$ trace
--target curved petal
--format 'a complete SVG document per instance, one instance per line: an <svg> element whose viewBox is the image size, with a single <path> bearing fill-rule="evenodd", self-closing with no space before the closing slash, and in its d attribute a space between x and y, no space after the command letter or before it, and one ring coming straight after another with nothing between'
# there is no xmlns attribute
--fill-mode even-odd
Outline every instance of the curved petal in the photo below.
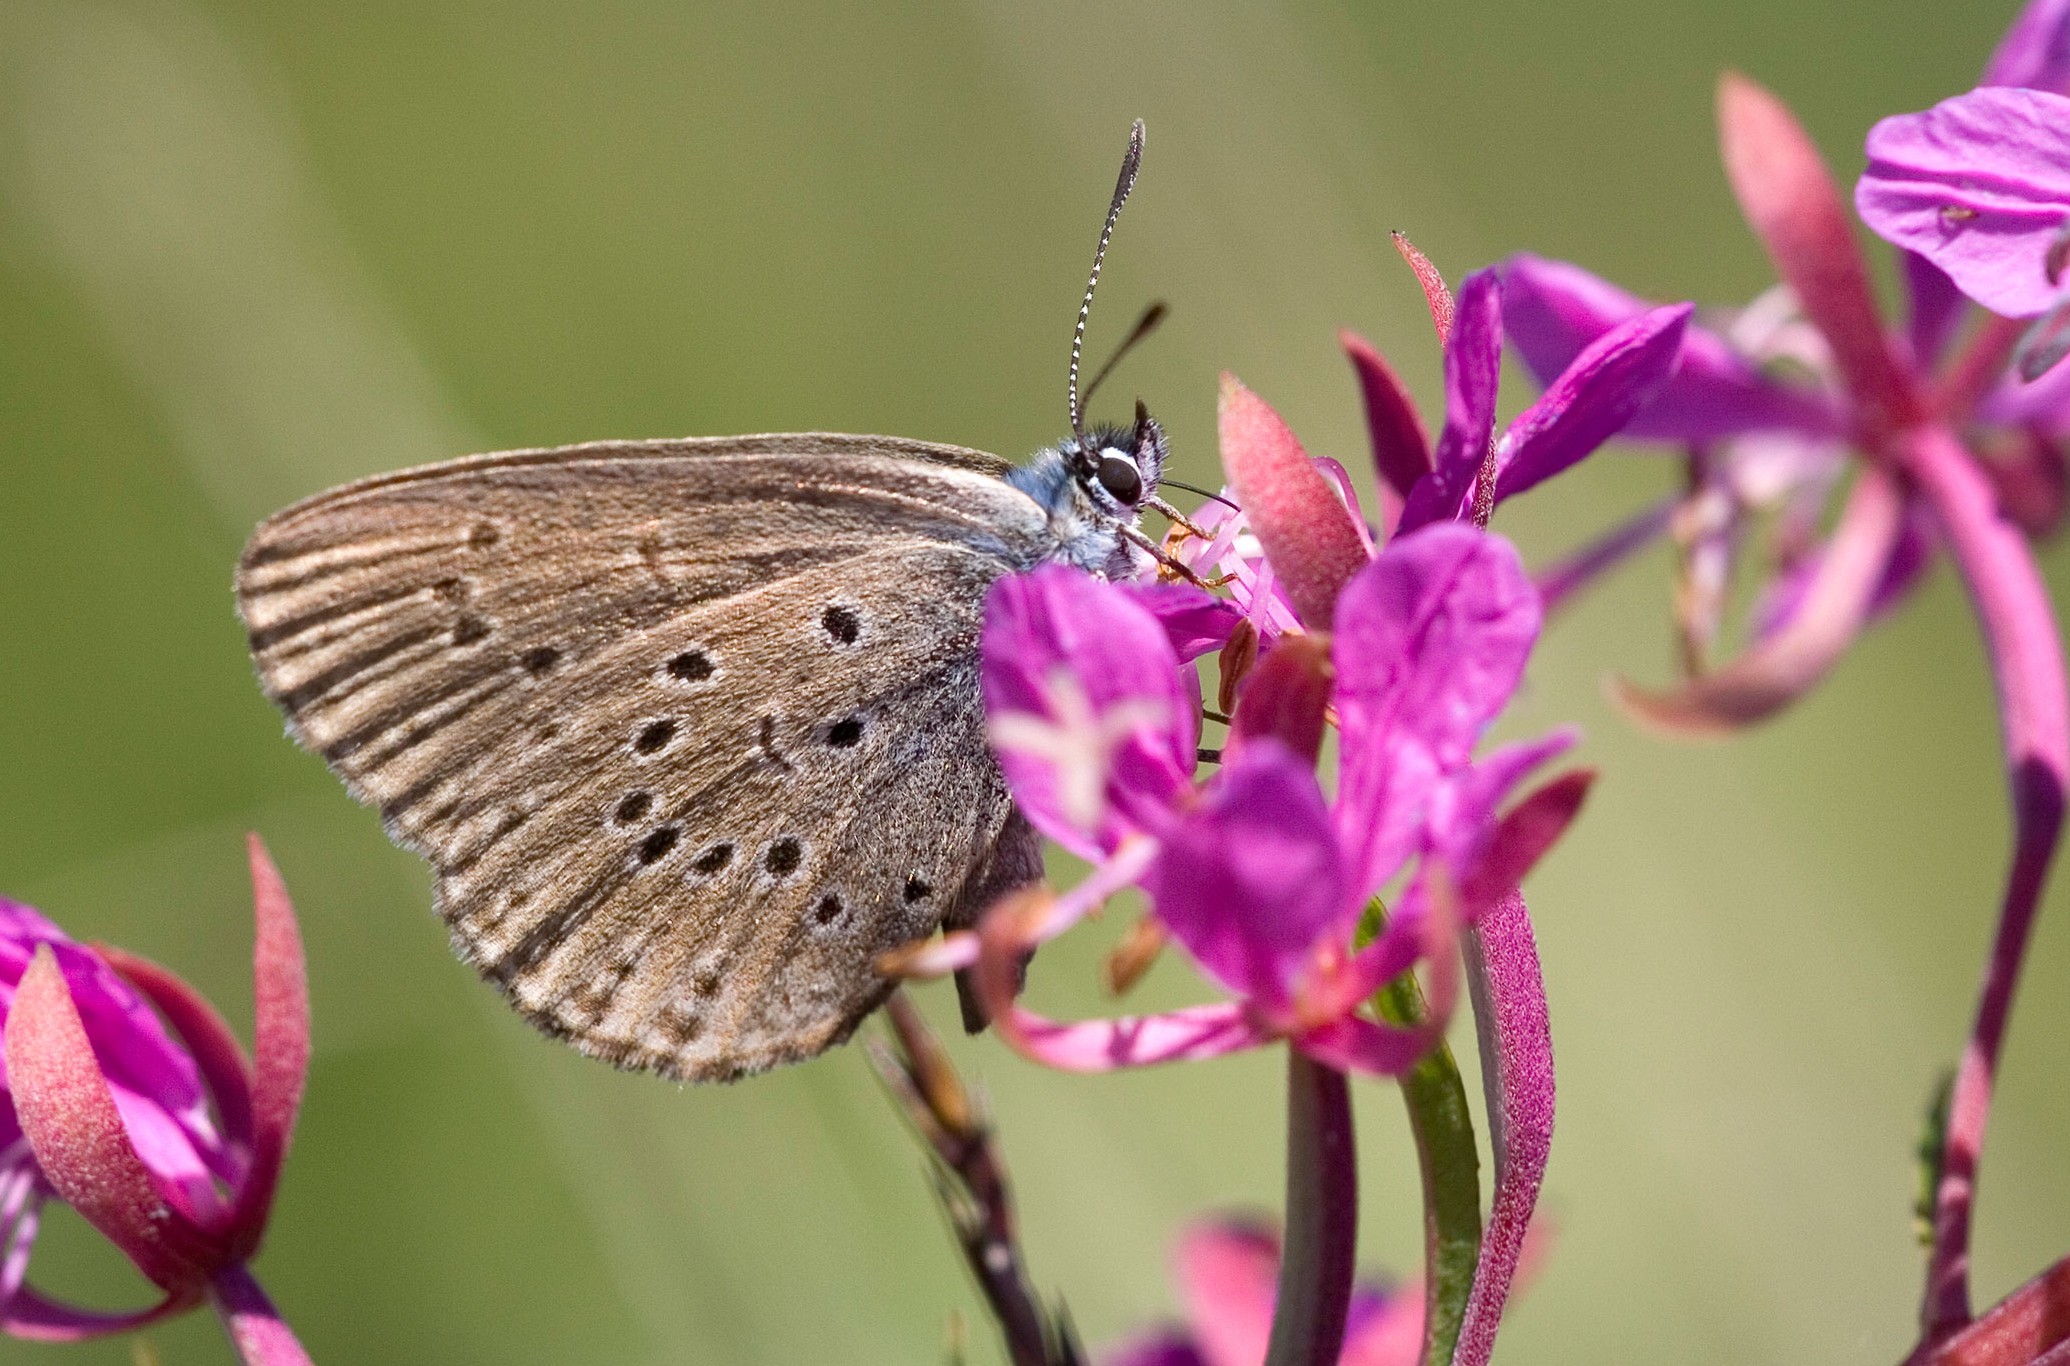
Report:
<svg viewBox="0 0 2070 1366"><path fill-rule="evenodd" d="M1921 403L1909 378L1892 357L1866 271L1839 194L1815 146L1787 107L1768 91L1734 71L1721 77L1716 104L1726 174L1747 221L1770 255L1783 281L1794 289L1806 315L1827 338L1839 370L1871 430L1882 431L1916 418Z"/></svg>
<svg viewBox="0 0 2070 1366"><path fill-rule="evenodd" d="M1381 486L1404 499L1433 465L1428 436L1415 406L1404 385L1371 342L1351 330L1339 330L1339 340L1359 380L1376 467Z"/></svg>
<svg viewBox="0 0 2070 1366"><path fill-rule="evenodd" d="M1333 642L1342 742L1337 830L1357 874L1351 890L1360 903L1400 868L1427 817L1432 788L1442 776L1464 769L1482 731L1506 705L1522 674L1541 622L1540 598L1509 542L1468 525L1447 522L1397 539L1346 589Z"/></svg>
<svg viewBox="0 0 2070 1366"><path fill-rule="evenodd" d="M1062 1071L1096 1072L1182 1061L1197 1061L1244 1051L1273 1041L1277 1036L1261 1028L1240 1004L1220 1003L1185 1008L1153 1015L1067 1023L1049 1020L1017 1006L1003 1012L993 1005L995 1027L1014 1049L1032 1060Z"/></svg>
<svg viewBox="0 0 2070 1366"><path fill-rule="evenodd" d="M1492 267L1468 276L1458 293L1456 314L1445 352L1447 415L1435 449L1431 473L1418 483L1405 503L1399 529L1403 534L1438 520L1459 518L1488 453L1493 433L1503 339L1500 277Z"/></svg>
<svg viewBox="0 0 2070 1366"><path fill-rule="evenodd" d="M285 885L258 835L248 835L248 855L254 891L255 936L254 959L255 1038L253 1115L255 1136L252 1169L238 1195L233 1253L240 1263L256 1253L264 1232L277 1180L290 1144L305 1085L310 1052L310 1014L305 953L297 921Z"/></svg>
<svg viewBox="0 0 2070 1366"><path fill-rule="evenodd" d="M250 1271L239 1261L219 1270L211 1287L213 1299L227 1333L246 1366L312 1366L310 1357Z"/></svg>
<svg viewBox="0 0 2070 1366"><path fill-rule="evenodd" d="M1619 678L1611 685L1616 700L1638 719L1666 733L1687 736L1727 734L1772 716L1811 689L1835 664L1859 632L1899 537L1904 516L1902 497L1888 474L1871 466L1858 479L1801 607L1787 625L1722 669L1672 690L1653 693Z"/></svg>
<svg viewBox="0 0 2070 1366"><path fill-rule="evenodd" d="M2050 279L2045 263L2056 236L2070 214L2070 98L2044 91L1990 86L1949 99L1924 112L1885 118L1872 128L1867 139L1868 165L1856 188L1856 205L1864 222L1885 239L1922 256L1943 270L1967 296L2009 318L2037 316L2062 300L2064 291Z"/></svg>
<svg viewBox="0 0 2070 1366"><path fill-rule="evenodd" d="M2009 27L1977 83L1981 86L2022 86L2062 93L2070 86L2070 0L2032 0Z"/></svg>
<svg viewBox="0 0 2070 1366"><path fill-rule="evenodd" d="M1680 365L1623 430L1627 438L1694 442L1764 430L1792 430L1819 436L1838 434L1845 423L1822 393L1789 385L1763 371L1715 331L1691 323L1684 334ZM1503 322L1507 337L1541 384L1550 386L1592 342L1655 306L1572 264L1527 255L1512 256L1504 265Z"/></svg>
<svg viewBox="0 0 2070 1366"><path fill-rule="evenodd" d="M131 1140L143 1146L142 1156L155 1172L176 1182L175 1196L198 1211L214 1201L210 1175L230 1175L196 1061L175 1041L144 999L93 950L70 939L62 930L26 906L0 899L0 1016L39 944L49 946L121 1112L138 1120Z"/></svg>
<svg viewBox="0 0 2070 1366"><path fill-rule="evenodd" d="M50 1186L159 1287L176 1296L194 1294L221 1255L222 1246L167 1202L132 1143L61 970L48 945L39 947L19 985L5 1023L4 1049L14 1108L24 1134Z"/></svg>
<svg viewBox="0 0 2070 1366"><path fill-rule="evenodd" d="M1130 827L1157 823L1170 803L1189 786L1198 740L1198 711L1165 630L1153 614L1121 588L1064 566L1047 566L996 581L987 597L980 651L988 730L1000 767L1023 813L1040 832L1089 860L1117 847Z"/></svg>
<svg viewBox="0 0 2070 1366"><path fill-rule="evenodd" d="M1593 769L1577 769L1564 774L1532 792L1503 817L1478 857L1469 865L1460 885L1460 897L1468 923L1474 923L1505 894L1514 890L1564 833L1579 812L1597 775Z"/></svg>
<svg viewBox="0 0 2070 1366"><path fill-rule="evenodd" d="M1329 627L1338 591L1368 559L1364 539L1351 514L1279 416L1263 400L1225 372L1218 402L1219 445L1227 478L1267 558L1303 622L1317 631Z"/></svg>
<svg viewBox="0 0 2070 1366"><path fill-rule="evenodd" d="M165 1018L196 1062L221 1119L225 1138L248 1153L253 1137L251 1064L237 1038L211 1004L182 979L156 963L110 945L95 944L95 951ZM224 1177L233 1187L240 1183L244 1173L241 1162Z"/></svg>
<svg viewBox="0 0 2070 1366"><path fill-rule="evenodd" d="M1290 1002L1293 986L1314 960L1318 945L1348 927L1358 903L1347 896L1346 878L1328 808L1311 766L1271 738L1260 738L1232 753L1219 776L1171 831L1160 854L1142 880L1158 917L1213 981L1277 1014Z"/></svg>
<svg viewBox="0 0 2070 1366"><path fill-rule="evenodd" d="M1653 309L1612 329L1591 343L1508 428L1498 460L1496 500L1515 496L1573 466L1619 432L1658 392L1676 370L1693 305L1679 304Z"/></svg>
<svg viewBox="0 0 2070 1366"><path fill-rule="evenodd" d="M75 1342L132 1332L192 1307L196 1300L171 1295L150 1308L127 1313L111 1313L72 1306L45 1296L25 1285L0 1305L0 1332L25 1340L52 1342Z"/></svg>

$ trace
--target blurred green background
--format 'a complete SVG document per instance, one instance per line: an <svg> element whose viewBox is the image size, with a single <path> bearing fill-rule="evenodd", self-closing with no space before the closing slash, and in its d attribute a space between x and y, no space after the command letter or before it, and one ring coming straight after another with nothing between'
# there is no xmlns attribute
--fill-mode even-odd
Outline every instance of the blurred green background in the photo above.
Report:
<svg viewBox="0 0 2070 1366"><path fill-rule="evenodd" d="M228 590L234 553L257 517L340 479L467 451L593 438L800 429L894 432L1020 454L1060 434L1064 353L1086 262L1130 116L1149 121L1147 169L1110 261L1095 352L1153 295L1176 311L1107 401L1143 394L1171 427L1183 477L1212 482L1214 374L1228 367L1276 404L1315 450L1364 466L1359 410L1333 328L1367 330L1434 404L1438 363L1420 300L1385 237L1403 227L1454 276L1518 248L1577 259L1653 296L1736 302L1770 280L1717 171L1709 106L1716 72L1737 65L1785 94L1850 182L1867 125L1968 86L2014 3L1637 0L1362 6L1338 3L776 4L4 0L0 36L0 886L64 922L173 964L247 1023L249 906L238 834L265 833L305 914L319 1045L298 1145L259 1271L320 1362L940 1362L950 1314L969 1319L976 1361L995 1352L903 1132L855 1049L732 1088L686 1089L614 1072L536 1037L447 955L421 872L282 730L251 680ZM1549 632L1513 727L1580 721L1605 777L1584 823L1532 885L1560 1056L1560 1126L1546 1198L1559 1238L1541 1279L1513 1309L1502 1361L1893 1362L1908 1344L1920 1264L1908 1213L1921 1102L1964 1032L2008 837L1987 679L1959 590L1944 573L1808 704L1743 744L1688 749L1641 738L1601 700L1604 675L1667 676L1667 561L1654 555ZM1084 1080L1039 1072L984 1040L959 1053L991 1093L1019 1183L1034 1270L1097 1343L1170 1309L1167 1240L1195 1210L1276 1199L1281 1139L1276 1057ZM1978 1291L1987 1303L2070 1246L2066 901L2058 878L2012 1037L1979 1205ZM1541 560L1669 483L1665 464L1615 452L1504 512L1501 525ZM1412 1273L1419 1243L1414 1164L1393 1092L1361 1086L1364 1261ZM102 1304L138 1303L142 1284L63 1217L38 1249L39 1279ZM1098 928L1044 955L1036 999L1059 1012L1097 1010ZM196 1316L151 1335L166 1363L228 1361L213 1323ZM130 1361L128 1343L59 1350L0 1341L0 1361ZM1145 991L1153 1004L1198 990L1169 962Z"/></svg>

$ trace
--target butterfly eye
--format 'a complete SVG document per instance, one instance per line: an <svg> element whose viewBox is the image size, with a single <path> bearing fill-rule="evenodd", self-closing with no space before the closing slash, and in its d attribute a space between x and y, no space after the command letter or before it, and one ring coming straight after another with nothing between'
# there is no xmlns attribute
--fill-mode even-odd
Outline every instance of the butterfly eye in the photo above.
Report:
<svg viewBox="0 0 2070 1366"><path fill-rule="evenodd" d="M1133 506L1141 498L1143 491L1142 479L1136 465L1127 457L1111 452L1101 458L1097 473L1098 481L1106 491L1120 502Z"/></svg>

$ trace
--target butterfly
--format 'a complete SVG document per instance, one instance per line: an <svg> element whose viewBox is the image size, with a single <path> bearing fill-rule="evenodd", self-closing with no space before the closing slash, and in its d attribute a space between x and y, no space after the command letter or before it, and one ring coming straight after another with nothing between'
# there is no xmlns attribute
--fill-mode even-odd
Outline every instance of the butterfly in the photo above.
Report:
<svg viewBox="0 0 2070 1366"><path fill-rule="evenodd" d="M1078 365L1098 269L1141 160L1143 126L1137 122L1107 216L1072 344L1069 437L1017 466L974 450L891 437L811 433L588 444L476 456L351 483L285 509L256 529L237 566L237 597L259 679L298 742L321 756L400 844L426 857L455 950L537 1026L615 1064L688 1080L729 1079L814 1055L846 1038L896 985L876 968L886 951L972 920L992 899L1043 874L1036 834L1015 810L985 741L977 648L984 595L1000 576L1059 561L1117 580L1148 576L1163 556L1136 523L1146 506L1177 516L1156 494L1169 453L1163 429L1139 401L1132 426L1084 428ZM1156 324L1154 306L1114 358Z"/></svg>

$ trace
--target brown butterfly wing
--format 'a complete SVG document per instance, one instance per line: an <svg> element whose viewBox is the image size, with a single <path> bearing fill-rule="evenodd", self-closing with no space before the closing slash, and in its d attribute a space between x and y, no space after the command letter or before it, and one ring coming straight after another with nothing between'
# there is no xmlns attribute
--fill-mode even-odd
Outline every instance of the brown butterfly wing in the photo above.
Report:
<svg viewBox="0 0 2070 1366"><path fill-rule="evenodd" d="M300 742L321 755L401 842L432 861L439 907L460 952L537 1024L612 1062L694 1079L727 1078L814 1054L845 1037L891 987L872 966L882 952L970 914L976 897L1040 874L1032 838L1014 813L984 744L975 648L982 596L997 575L1044 558L1047 531L1038 507L998 478L1005 465L976 452L883 438L789 435L588 446L478 457L347 486L281 512L258 529L239 564L238 595L261 680Z"/></svg>

